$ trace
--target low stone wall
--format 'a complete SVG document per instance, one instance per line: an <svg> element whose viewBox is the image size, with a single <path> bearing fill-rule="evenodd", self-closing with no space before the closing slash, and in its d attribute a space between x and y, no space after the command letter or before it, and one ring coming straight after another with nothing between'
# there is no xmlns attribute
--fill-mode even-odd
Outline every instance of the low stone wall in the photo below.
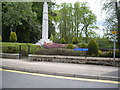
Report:
<svg viewBox="0 0 120 90"><path fill-rule="evenodd" d="M15 54L7 53L0 53L0 57L2 58L6 58L15 59L19 59L19 54Z"/></svg>
<svg viewBox="0 0 120 90"><path fill-rule="evenodd" d="M111 66L115 66L120 67L120 58L116 58L115 62L113 59L114 58L106 58L94 57L90 57L84 58L86 57L80 57L66 56L58 56L44 55L29 55L28 58L29 60L38 61L42 61L57 62L68 63L83 64L89 64L102 65ZM19 59L19 54L15 54L5 53L0 53L0 57L3 58L18 59Z"/></svg>
<svg viewBox="0 0 120 90"><path fill-rule="evenodd" d="M116 58L115 62L113 59L114 58L107 58L93 57L86 57L88 58L82 57L78 57L64 56L50 56L46 55L48 56L44 55L29 55L29 59L31 60L38 61L42 61L57 62L68 63L83 64L93 64L100 65L115 66L120 67L120 62L119 58Z"/></svg>

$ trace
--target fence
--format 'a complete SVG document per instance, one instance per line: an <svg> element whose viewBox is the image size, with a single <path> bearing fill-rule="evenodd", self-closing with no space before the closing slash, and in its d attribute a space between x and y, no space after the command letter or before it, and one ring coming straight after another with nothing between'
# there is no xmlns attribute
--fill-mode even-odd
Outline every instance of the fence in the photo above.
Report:
<svg viewBox="0 0 120 90"><path fill-rule="evenodd" d="M30 51L30 46L28 45L20 45L18 46L4 46L0 47L1 49L2 47L2 53L18 53L19 55L20 60L22 58L27 58Z"/></svg>
<svg viewBox="0 0 120 90"><path fill-rule="evenodd" d="M45 55L57 55L70 56L85 56L86 54L86 52L80 51L74 51L74 49L70 49L56 48L52 48L48 49L41 49L35 52L37 53L34 54Z"/></svg>
<svg viewBox="0 0 120 90"><path fill-rule="evenodd" d="M86 55L89 56L87 52L85 51L74 51L74 49L70 49L60 48L48 48L50 49L45 48L35 47L28 45L20 45L15 47L9 46L11 47L7 46L4 46L0 47L1 49L2 47L2 52L5 53L18 53L19 54L19 58L27 58L29 54L45 55L56 55L71 56L79 56L84 57L82 56L86 57ZM101 51L102 49L102 54L98 55L101 57L113 57L113 49L111 48L100 48ZM116 53L116 57L119 57L120 51L117 50Z"/></svg>

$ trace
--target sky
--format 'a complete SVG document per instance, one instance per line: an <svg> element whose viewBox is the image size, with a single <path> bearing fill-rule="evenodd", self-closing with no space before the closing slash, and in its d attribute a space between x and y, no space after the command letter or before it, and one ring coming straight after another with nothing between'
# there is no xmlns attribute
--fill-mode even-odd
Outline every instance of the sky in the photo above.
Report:
<svg viewBox="0 0 120 90"><path fill-rule="evenodd" d="M102 0L56 0L56 3L59 4L64 2L69 3L75 3L76 1L83 2L88 2L90 7L90 9L97 17L97 23L96 24L99 28L99 30L95 31L101 35L103 35L104 31L103 33L103 29L105 29L105 27L103 25L106 17L106 13L100 9L102 9Z"/></svg>

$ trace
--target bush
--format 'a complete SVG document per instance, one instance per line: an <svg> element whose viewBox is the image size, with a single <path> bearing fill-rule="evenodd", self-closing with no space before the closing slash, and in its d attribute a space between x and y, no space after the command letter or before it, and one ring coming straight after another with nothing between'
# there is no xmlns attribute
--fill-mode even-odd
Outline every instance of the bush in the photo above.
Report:
<svg viewBox="0 0 120 90"><path fill-rule="evenodd" d="M116 57L119 58L120 58L120 50L116 50Z"/></svg>
<svg viewBox="0 0 120 90"><path fill-rule="evenodd" d="M61 43L64 44L66 43L65 39L63 38L62 37Z"/></svg>
<svg viewBox="0 0 120 90"><path fill-rule="evenodd" d="M110 51L105 51L101 53L103 54L99 54L101 58L102 57L111 57L112 59L113 55L113 50L108 50ZM116 58L120 58L120 50L116 50Z"/></svg>
<svg viewBox="0 0 120 90"><path fill-rule="evenodd" d="M101 50L98 50L99 55L100 57L103 53Z"/></svg>
<svg viewBox="0 0 120 90"><path fill-rule="evenodd" d="M3 53L18 53L19 49L18 47L11 47L7 46L9 47L3 47L2 50Z"/></svg>
<svg viewBox="0 0 120 90"><path fill-rule="evenodd" d="M74 48L73 44L68 44L67 48L69 49L73 49Z"/></svg>
<svg viewBox="0 0 120 90"><path fill-rule="evenodd" d="M51 34L50 40L54 42L54 36Z"/></svg>
<svg viewBox="0 0 120 90"><path fill-rule="evenodd" d="M33 53L34 54L36 50L38 50L42 48L38 45L34 45L31 43L18 43L4 42L0 42L1 46L2 44L2 49L3 53L19 53L19 45L22 45L22 48L20 48L27 51L28 49L28 45L30 45L30 53Z"/></svg>
<svg viewBox="0 0 120 90"><path fill-rule="evenodd" d="M96 41L95 40L91 40L88 45L88 49L89 49L88 53L89 55L93 55L98 56L99 52L98 53L99 48L98 50L98 45Z"/></svg>
<svg viewBox="0 0 120 90"><path fill-rule="evenodd" d="M41 49L35 52L37 53L34 54L43 55L57 55L70 56L79 56L83 55L83 52L79 51L75 51L70 49L66 49L58 48L57 49L55 48L53 49Z"/></svg>
<svg viewBox="0 0 120 90"><path fill-rule="evenodd" d="M76 37L75 36L72 40L73 45L74 44L77 44L78 42L78 38Z"/></svg>
<svg viewBox="0 0 120 90"><path fill-rule="evenodd" d="M2 41L2 38L0 34L0 41Z"/></svg>
<svg viewBox="0 0 120 90"><path fill-rule="evenodd" d="M88 48L88 44L86 43L78 43L77 46L79 46L81 48Z"/></svg>
<svg viewBox="0 0 120 90"><path fill-rule="evenodd" d="M28 56L28 52L25 50L21 50L22 57L27 57Z"/></svg>
<svg viewBox="0 0 120 90"><path fill-rule="evenodd" d="M17 40L17 36L15 32L11 32L10 35L9 41L10 40L12 42L16 42Z"/></svg>

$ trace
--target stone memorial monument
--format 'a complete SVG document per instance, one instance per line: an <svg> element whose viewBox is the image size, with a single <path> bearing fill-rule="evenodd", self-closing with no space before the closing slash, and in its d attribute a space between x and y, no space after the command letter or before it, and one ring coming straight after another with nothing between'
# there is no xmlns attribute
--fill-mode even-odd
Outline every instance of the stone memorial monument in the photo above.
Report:
<svg viewBox="0 0 120 90"><path fill-rule="evenodd" d="M45 43L53 42L49 40L51 39L48 39L48 7L47 2L44 2L43 9L43 15L42 28L42 39L41 39L35 44L39 45L43 45Z"/></svg>

